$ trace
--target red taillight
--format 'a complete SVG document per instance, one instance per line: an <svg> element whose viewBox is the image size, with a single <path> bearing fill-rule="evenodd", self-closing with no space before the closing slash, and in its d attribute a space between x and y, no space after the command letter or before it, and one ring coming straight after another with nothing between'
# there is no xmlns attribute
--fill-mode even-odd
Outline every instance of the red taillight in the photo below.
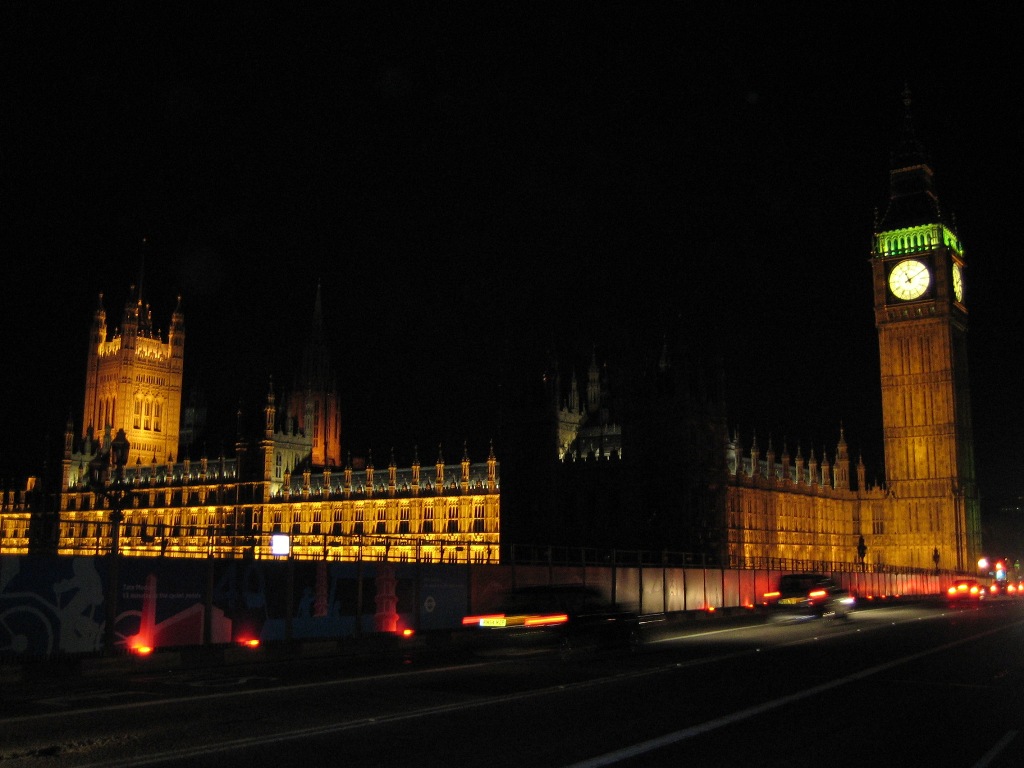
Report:
<svg viewBox="0 0 1024 768"><path fill-rule="evenodd" d="M826 590L813 590L809 593L809 597L812 599L824 597L828 594Z"/></svg>
<svg viewBox="0 0 1024 768"><path fill-rule="evenodd" d="M949 595L955 595L958 589L954 586L950 586L947 591Z"/></svg>
<svg viewBox="0 0 1024 768"><path fill-rule="evenodd" d="M777 591L771 591L763 594L764 598L768 599L780 597L781 592Z"/></svg>
<svg viewBox="0 0 1024 768"><path fill-rule="evenodd" d="M970 588L970 592L972 595L977 594L981 591L980 590L978 586L973 586Z"/></svg>
<svg viewBox="0 0 1024 768"><path fill-rule="evenodd" d="M241 645L248 648L257 648L260 644L260 640L257 638L249 638L247 639L241 639L237 642Z"/></svg>
<svg viewBox="0 0 1024 768"><path fill-rule="evenodd" d="M497 619L504 618L506 614L491 614L487 615L468 616L462 618L462 625L479 625L484 619Z"/></svg>

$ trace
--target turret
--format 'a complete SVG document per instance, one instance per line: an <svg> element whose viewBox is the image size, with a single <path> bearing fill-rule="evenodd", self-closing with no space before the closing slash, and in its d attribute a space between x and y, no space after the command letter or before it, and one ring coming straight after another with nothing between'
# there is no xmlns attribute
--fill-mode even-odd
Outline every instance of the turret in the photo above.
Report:
<svg viewBox="0 0 1024 768"><path fill-rule="evenodd" d="M596 349L592 354L592 358L588 372L587 399L587 413L593 415L600 409L601 391L600 370L596 361Z"/></svg>
<svg viewBox="0 0 1024 768"><path fill-rule="evenodd" d="M397 466L395 460L393 447L392 446L389 465L388 496L393 498L396 494L397 482Z"/></svg>
<svg viewBox="0 0 1024 768"><path fill-rule="evenodd" d="M73 421L70 415L69 416L66 423L64 441L64 459L70 459L73 450L74 438L74 432Z"/></svg>
<svg viewBox="0 0 1024 768"><path fill-rule="evenodd" d="M178 295L176 307L172 314L171 322L168 334L168 342L170 346L173 360L183 360L184 354L185 329L181 295Z"/></svg>
<svg viewBox="0 0 1024 768"><path fill-rule="evenodd" d="M72 457L74 442L73 422L70 414L65 426L64 449L62 460L62 472L61 489L67 489L71 483Z"/></svg>
<svg viewBox="0 0 1024 768"><path fill-rule="evenodd" d="M104 294L100 293L98 297L98 303L93 315L92 324L90 330L86 374L85 397L82 428L84 436L89 428L102 429L103 424L99 423L101 416L99 412L99 371L100 357L103 352L107 337L106 315L103 303Z"/></svg>
<svg viewBox="0 0 1024 768"><path fill-rule="evenodd" d="M273 381L271 376L269 381L264 410L265 414L264 433L265 438L269 440L273 438L276 420L277 409L273 389Z"/></svg>
<svg viewBox="0 0 1024 768"><path fill-rule="evenodd" d="M849 477L850 461L843 428L841 424L840 429L840 437L837 446L836 461L834 471L834 487L838 490L850 490Z"/></svg>
<svg viewBox="0 0 1024 768"><path fill-rule="evenodd" d="M91 328L90 338L91 346L100 344L106 340L106 315L103 303L104 295L101 291L98 296L98 300L97 307L94 311L93 320Z"/></svg>
<svg viewBox="0 0 1024 768"><path fill-rule="evenodd" d="M366 483L366 495L368 499L373 495L374 487L374 478L375 470L372 457L372 449L368 453L367 462L365 471Z"/></svg>
<svg viewBox="0 0 1024 768"><path fill-rule="evenodd" d="M738 429L733 436L727 440L725 448L725 456L727 473L732 476L740 474L741 459L739 447Z"/></svg>
<svg viewBox="0 0 1024 768"><path fill-rule="evenodd" d="M314 410L315 412L312 390L307 388L304 400L304 408L301 433L310 438L314 441L315 446L317 442L316 427L314 421Z"/></svg>
<svg viewBox="0 0 1024 768"><path fill-rule="evenodd" d="M438 446L438 455L436 465L436 486L435 490L439 494L443 493L444 481L444 462L441 443Z"/></svg>
<svg viewBox="0 0 1024 768"><path fill-rule="evenodd" d="M134 350L140 329L140 315L142 311L142 300L136 285L131 285L128 296L123 311L120 331L121 351Z"/></svg>
<svg viewBox="0 0 1024 768"><path fill-rule="evenodd" d="M490 448L487 463L487 483L488 491L492 493L496 491L497 487L497 476L496 467L497 461L494 453L493 440L490 444Z"/></svg>

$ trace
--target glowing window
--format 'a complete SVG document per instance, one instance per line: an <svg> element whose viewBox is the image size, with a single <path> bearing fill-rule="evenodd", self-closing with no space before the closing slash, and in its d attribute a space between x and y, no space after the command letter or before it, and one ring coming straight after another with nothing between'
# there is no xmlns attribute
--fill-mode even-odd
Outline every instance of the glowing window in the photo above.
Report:
<svg viewBox="0 0 1024 768"><path fill-rule="evenodd" d="M284 534L274 534L271 538L271 551L274 556L287 556L290 551L290 538Z"/></svg>

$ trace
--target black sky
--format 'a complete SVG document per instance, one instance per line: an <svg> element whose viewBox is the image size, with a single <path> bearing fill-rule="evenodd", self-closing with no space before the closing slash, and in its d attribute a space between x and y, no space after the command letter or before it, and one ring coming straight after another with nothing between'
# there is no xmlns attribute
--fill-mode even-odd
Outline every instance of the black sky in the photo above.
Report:
<svg viewBox="0 0 1024 768"><path fill-rule="evenodd" d="M0 247L3 253L3 424L0 479L33 472L70 415L80 419L87 332L99 292L113 318L139 275L145 237L144 292L162 329L181 293L187 326L186 383L203 389L228 438L236 403L289 376L301 357L318 281L342 396L344 449L386 451L463 440L481 457L496 427L497 387L540 378L551 355L581 371L592 350L613 369L670 334L702 358L723 355L731 423L743 436L832 451L840 425L873 476L882 474L880 393L868 258L874 209L886 203L888 161L902 122L901 90L909 83L916 131L930 154L943 207L954 213L967 251L971 367L979 477L987 504L1022 493L1024 413L1021 403L1019 209L1022 29L1010 7L956 3L941 13L932 5L736 3L700 12L690 4L332 4L276 5L6 2L0 9Z"/></svg>

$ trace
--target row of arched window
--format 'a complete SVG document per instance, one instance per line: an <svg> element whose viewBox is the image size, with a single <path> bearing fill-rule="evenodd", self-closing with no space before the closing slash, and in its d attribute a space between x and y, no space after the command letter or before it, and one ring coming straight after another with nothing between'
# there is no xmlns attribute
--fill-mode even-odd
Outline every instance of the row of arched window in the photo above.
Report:
<svg viewBox="0 0 1024 768"><path fill-rule="evenodd" d="M162 399L158 398L136 396L134 401L133 414L133 428L147 431L162 432L164 405Z"/></svg>

